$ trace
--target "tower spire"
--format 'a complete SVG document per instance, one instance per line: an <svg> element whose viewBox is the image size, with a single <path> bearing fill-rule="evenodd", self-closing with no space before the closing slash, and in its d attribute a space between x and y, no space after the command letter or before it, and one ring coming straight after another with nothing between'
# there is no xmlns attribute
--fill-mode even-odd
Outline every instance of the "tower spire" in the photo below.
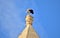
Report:
<svg viewBox="0 0 60 38"><path fill-rule="evenodd" d="M26 20L26 27L22 33L20 34L18 38L39 38L35 31L34 30L32 26L33 21L33 17L31 16L31 12L33 14L34 13L32 9L28 9L27 11L28 15L27 13L25 20Z"/></svg>

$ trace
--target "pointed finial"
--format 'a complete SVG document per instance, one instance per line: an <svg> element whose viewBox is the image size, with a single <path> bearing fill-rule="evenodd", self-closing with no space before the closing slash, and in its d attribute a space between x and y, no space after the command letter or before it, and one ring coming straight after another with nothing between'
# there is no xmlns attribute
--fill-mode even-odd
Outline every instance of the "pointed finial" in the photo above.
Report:
<svg viewBox="0 0 60 38"><path fill-rule="evenodd" d="M27 9L26 21L26 25L28 25L28 26L32 25L33 19L33 17L29 14L34 14L33 10L31 9Z"/></svg>

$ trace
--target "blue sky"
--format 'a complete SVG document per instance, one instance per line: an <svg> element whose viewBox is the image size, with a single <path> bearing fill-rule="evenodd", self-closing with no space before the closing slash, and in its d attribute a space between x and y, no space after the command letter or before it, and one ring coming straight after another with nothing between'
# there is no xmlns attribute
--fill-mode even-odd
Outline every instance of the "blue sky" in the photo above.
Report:
<svg viewBox="0 0 60 38"><path fill-rule="evenodd" d="M26 9L31 8L34 10L34 15L32 15L34 18L33 27L35 31L36 31L39 36L39 37L44 38L60 38L60 0L0 0L0 38L17 38L20 33L22 32L25 27L25 19L26 13Z"/></svg>

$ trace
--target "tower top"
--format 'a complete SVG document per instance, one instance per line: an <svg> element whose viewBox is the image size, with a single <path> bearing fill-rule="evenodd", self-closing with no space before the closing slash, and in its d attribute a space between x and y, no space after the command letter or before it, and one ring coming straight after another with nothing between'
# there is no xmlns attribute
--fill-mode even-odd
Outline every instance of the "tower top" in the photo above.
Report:
<svg viewBox="0 0 60 38"><path fill-rule="evenodd" d="M28 13L26 16L25 20L26 22L26 27L22 33L17 37L20 38L39 38L39 37L35 31L32 26L33 21L33 17L30 15L31 13L34 14L33 10L31 9L27 9L27 13Z"/></svg>

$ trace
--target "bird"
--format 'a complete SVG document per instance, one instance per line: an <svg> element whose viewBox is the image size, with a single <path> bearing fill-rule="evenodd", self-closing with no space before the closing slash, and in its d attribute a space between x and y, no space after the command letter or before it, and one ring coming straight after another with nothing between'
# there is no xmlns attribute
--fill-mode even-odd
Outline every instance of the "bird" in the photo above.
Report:
<svg viewBox="0 0 60 38"><path fill-rule="evenodd" d="M34 14L33 10L31 9L27 9L27 13L29 14L31 14L29 13Z"/></svg>

